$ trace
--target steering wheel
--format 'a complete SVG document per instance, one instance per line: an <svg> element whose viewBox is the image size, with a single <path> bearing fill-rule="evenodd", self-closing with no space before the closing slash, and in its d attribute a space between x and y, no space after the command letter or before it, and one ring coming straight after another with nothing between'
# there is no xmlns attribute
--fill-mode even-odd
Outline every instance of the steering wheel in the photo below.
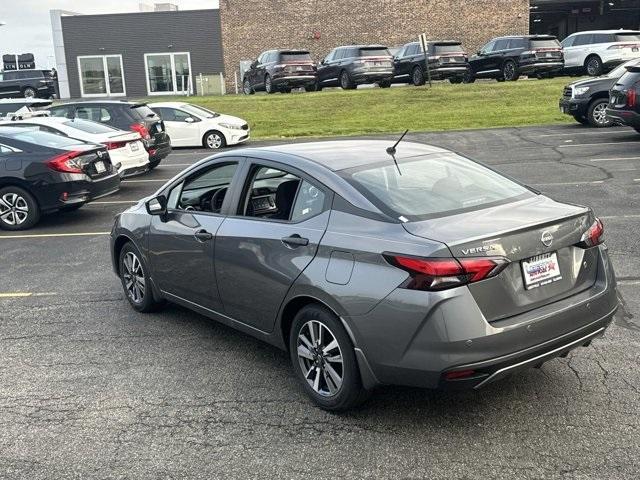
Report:
<svg viewBox="0 0 640 480"><path fill-rule="evenodd" d="M210 206L210 211L214 213L219 213L223 204L224 199L228 188L225 187L218 190L213 194L209 202Z"/></svg>

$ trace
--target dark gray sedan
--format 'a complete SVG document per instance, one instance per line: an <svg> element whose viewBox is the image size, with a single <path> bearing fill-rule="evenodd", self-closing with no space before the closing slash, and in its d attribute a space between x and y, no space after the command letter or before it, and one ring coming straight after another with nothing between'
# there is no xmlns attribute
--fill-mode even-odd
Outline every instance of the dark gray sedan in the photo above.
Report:
<svg viewBox="0 0 640 480"><path fill-rule="evenodd" d="M176 176L160 189L117 217L111 236L112 261L130 304L139 312L150 312L166 301L175 302L289 351L294 370L308 394L318 406L334 411L358 405L376 385L395 384L435 388L479 388L523 368L532 367L591 342L605 331L617 308L614 274L603 239L603 226L589 208L557 202L482 165L441 148L402 142L393 156L382 141L338 141L235 150L205 159Z"/></svg>

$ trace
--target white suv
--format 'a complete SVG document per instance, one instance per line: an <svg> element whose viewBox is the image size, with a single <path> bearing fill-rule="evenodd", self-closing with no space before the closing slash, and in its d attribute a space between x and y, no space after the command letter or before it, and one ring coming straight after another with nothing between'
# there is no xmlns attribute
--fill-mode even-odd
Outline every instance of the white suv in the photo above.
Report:
<svg viewBox="0 0 640 480"><path fill-rule="evenodd" d="M640 31L626 30L601 30L574 33L566 38L561 42L564 52L565 70L585 70L589 76L598 76L620 64L629 60L640 57Z"/></svg>

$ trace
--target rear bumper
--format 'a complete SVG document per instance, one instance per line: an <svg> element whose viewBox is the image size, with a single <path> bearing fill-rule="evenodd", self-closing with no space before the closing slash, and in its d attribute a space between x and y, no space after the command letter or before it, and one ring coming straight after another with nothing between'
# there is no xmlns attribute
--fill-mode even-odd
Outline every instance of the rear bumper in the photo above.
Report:
<svg viewBox="0 0 640 480"><path fill-rule="evenodd" d="M432 68L430 71L432 79L438 80L442 80L452 78L461 77L465 75L468 70L468 66L464 65L457 65L455 66L450 65L446 66Z"/></svg>
<svg viewBox="0 0 640 480"><path fill-rule="evenodd" d="M272 80L274 86L281 88L284 87L297 87L313 85L316 84L317 76L312 74L302 74L298 75L290 75L274 76Z"/></svg>
<svg viewBox="0 0 640 480"><path fill-rule="evenodd" d="M607 108L606 110L606 114L609 118L615 122L623 125L630 126L636 128L640 128L640 114L634 111L630 110L615 109Z"/></svg>
<svg viewBox="0 0 640 480"><path fill-rule="evenodd" d="M120 187L120 175L114 170L110 175L97 179L91 179L83 174L61 174L58 181L43 183L37 190L33 190L44 213L55 211L71 206L81 205L109 195L118 191Z"/></svg>
<svg viewBox="0 0 640 480"><path fill-rule="evenodd" d="M394 72L393 68L382 70L366 70L354 71L351 75L353 81L358 84L365 83L374 83L382 81L389 81L393 80Z"/></svg>
<svg viewBox="0 0 640 480"><path fill-rule="evenodd" d="M441 387L474 388L499 379L512 372L538 364L586 343L594 336L600 335L609 324L618 306L614 272L603 244L599 248L598 273L595 283L588 289L574 295L533 310L491 323L487 321L467 286L438 292L422 292L403 289L396 289L366 315L343 318L353 333L355 345L362 353L361 369L365 363L376 383L435 388ZM446 372L468 370L478 371L464 380L444 380Z"/></svg>
<svg viewBox="0 0 640 480"><path fill-rule="evenodd" d="M562 113L574 116L579 116L583 117L587 115L588 107L590 102L590 98L568 98L562 97L559 102L559 107Z"/></svg>
<svg viewBox="0 0 640 480"><path fill-rule="evenodd" d="M165 158L171 153L172 149L170 140L169 135L165 134L155 138L153 142L148 145L147 149L149 153L149 163L158 163Z"/></svg>
<svg viewBox="0 0 640 480"><path fill-rule="evenodd" d="M563 70L564 66L564 61L550 62L536 62L538 61L530 63L522 63L519 67L520 72L524 74L546 73Z"/></svg>

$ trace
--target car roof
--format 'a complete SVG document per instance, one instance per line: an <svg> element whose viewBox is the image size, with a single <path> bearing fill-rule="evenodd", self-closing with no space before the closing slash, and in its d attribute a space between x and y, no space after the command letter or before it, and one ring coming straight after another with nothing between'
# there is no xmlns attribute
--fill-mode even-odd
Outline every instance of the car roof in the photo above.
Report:
<svg viewBox="0 0 640 480"><path fill-rule="evenodd" d="M336 47L335 48L335 49L344 48L378 48L383 49L387 48L387 46L378 44L371 44L369 45L363 44L359 45L344 45Z"/></svg>
<svg viewBox="0 0 640 480"><path fill-rule="evenodd" d="M522 39L557 39L557 37L553 35L541 34L534 34L530 35L509 35L498 37L496 37L492 40L505 39L517 38Z"/></svg>
<svg viewBox="0 0 640 480"><path fill-rule="evenodd" d="M619 29L615 30L592 30L576 32L568 36L573 36L583 34L589 34L600 33L609 34L632 33L640 33L640 31L631 29Z"/></svg>
<svg viewBox="0 0 640 480"><path fill-rule="evenodd" d="M161 107L159 108L166 107L175 108L179 108L186 105L191 105L186 102L152 102L154 103L149 103L146 105L152 108L155 107Z"/></svg>
<svg viewBox="0 0 640 480"><path fill-rule="evenodd" d="M392 156L385 150L394 144L394 140L340 140L336 141L330 141L308 142L271 146L246 148L234 151L234 155L258 156L262 153L283 154L289 157L292 166L296 166L295 157L312 162L333 171L337 171L379 162L387 160L393 162ZM449 153L449 151L440 147L405 141L397 145L396 159L400 160L412 157L437 153Z"/></svg>
<svg viewBox="0 0 640 480"><path fill-rule="evenodd" d="M9 135L9 136L20 133L25 131L25 129L20 127L14 127L6 125L0 125L0 135Z"/></svg>
<svg viewBox="0 0 640 480"><path fill-rule="evenodd" d="M71 105L77 106L78 105L88 105L109 104L113 105L134 106L142 106L146 105L146 102L138 102L123 100L87 100L85 101L77 101L67 102L53 106L55 107Z"/></svg>

